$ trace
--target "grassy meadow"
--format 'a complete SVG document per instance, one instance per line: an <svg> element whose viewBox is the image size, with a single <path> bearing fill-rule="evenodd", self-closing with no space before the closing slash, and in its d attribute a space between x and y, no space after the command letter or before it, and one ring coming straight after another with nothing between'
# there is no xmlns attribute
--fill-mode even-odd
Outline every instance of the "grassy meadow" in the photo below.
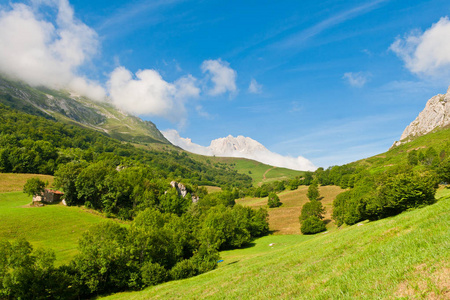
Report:
<svg viewBox="0 0 450 300"><path fill-rule="evenodd" d="M189 279L170 282L144 290L140 292L115 294L105 299L270 299L450 299L450 200L448 190L440 190L438 196L442 198L434 205L402 213L397 216L373 222L366 222L314 236L290 235L272 235L257 240L247 248L222 252L223 261L216 270Z"/></svg>
<svg viewBox="0 0 450 300"><path fill-rule="evenodd" d="M300 186L297 190L281 192L278 196L283 204L281 207L268 209L269 215L269 222L270 230L275 234L300 234L300 227L299 218L302 206L310 200L306 197L308 186ZM331 219L332 209L332 203L336 196L344 190L336 186L322 186L318 188L322 198L321 201L326 211L324 220L327 224L327 229L331 230L337 227ZM256 208L261 207L267 207L268 198L253 198L247 197L245 198L236 200L237 203L242 205Z"/></svg>
<svg viewBox="0 0 450 300"><path fill-rule="evenodd" d="M13 240L19 238L26 238L35 248L40 247L55 249L57 264L62 264L69 261L77 252L78 240L83 232L93 225L100 222L106 218L95 212L76 207L67 207L61 204L49 205L41 207L35 207L29 206L33 198L21 192L0 193L0 239Z"/></svg>

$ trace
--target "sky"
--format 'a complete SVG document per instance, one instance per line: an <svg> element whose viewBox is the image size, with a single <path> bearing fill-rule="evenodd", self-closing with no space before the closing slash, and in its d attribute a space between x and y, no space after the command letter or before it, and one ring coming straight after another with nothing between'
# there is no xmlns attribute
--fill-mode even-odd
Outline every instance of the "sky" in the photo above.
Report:
<svg viewBox="0 0 450 300"><path fill-rule="evenodd" d="M34 0L21 2L0 0L0 72L36 85L70 89L99 101L110 101L124 110L153 122L162 131L176 130L179 134L202 146L208 146L212 140L230 135L251 137L273 152L286 156L307 158L316 166L325 167L342 164L385 152L424 107L427 100L438 93L445 93L450 83L450 3L446 0L308 1L199 1L177 0L134 1Z"/></svg>

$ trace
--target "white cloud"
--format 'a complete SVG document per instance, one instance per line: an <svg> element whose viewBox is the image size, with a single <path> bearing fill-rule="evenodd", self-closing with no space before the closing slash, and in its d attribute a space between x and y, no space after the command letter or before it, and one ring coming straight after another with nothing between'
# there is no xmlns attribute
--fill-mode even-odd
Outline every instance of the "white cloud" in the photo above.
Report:
<svg viewBox="0 0 450 300"><path fill-rule="evenodd" d="M258 94L262 92L262 88L263 86L257 82L254 78L252 78L250 84L248 88L248 91L249 93Z"/></svg>
<svg viewBox="0 0 450 300"><path fill-rule="evenodd" d="M272 166L281 167L297 170L312 171L316 169L316 166L309 160L301 156L296 157L284 156L270 151L257 141L247 137L239 136L235 138L231 136L224 138L220 138L212 141L209 147L202 146L194 143L188 138L182 138L176 130L171 129L171 130L162 131L163 135L173 144L178 146L185 150L190 152L208 156L231 157L245 158L255 160Z"/></svg>
<svg viewBox="0 0 450 300"><path fill-rule="evenodd" d="M209 73L210 78L214 85L208 92L209 94L214 96L226 93L226 92L235 93L237 92L236 81L237 74L236 71L229 67L229 63L220 59L216 60L206 60L202 63L201 68L203 73Z"/></svg>
<svg viewBox="0 0 450 300"><path fill-rule="evenodd" d="M137 72L134 79L131 72L123 67L117 67L111 74L108 84L108 88L111 100L115 105L133 114L140 115L146 115L161 116L175 122L183 122L186 114L185 102L190 98L194 98L199 96L200 90L196 85L196 79L190 75L182 77L173 83L166 82L156 70L141 70Z"/></svg>
<svg viewBox="0 0 450 300"><path fill-rule="evenodd" d="M364 86L368 81L370 76L370 73L360 72L348 72L343 75L343 79L346 79L351 86L360 88Z"/></svg>
<svg viewBox="0 0 450 300"><path fill-rule="evenodd" d="M41 1L32 1L33 7L20 3L12 3L9 8L0 7L0 72L25 81L32 85L43 85L52 88L70 88L83 95L99 100L105 97L105 93L101 86L83 77L77 75L77 69L88 61L98 51L98 38L96 32L74 17L74 12L67 0L53 0ZM42 6L49 6L56 9L57 13L53 18L52 22L46 21L38 11Z"/></svg>
<svg viewBox="0 0 450 300"><path fill-rule="evenodd" d="M173 129L168 129L170 130L161 131L162 133L166 138L168 140L173 144L187 151L194 153L203 155L212 156L214 155L211 150L207 147L206 147L193 143L191 139L187 138L182 138L177 131Z"/></svg>
<svg viewBox="0 0 450 300"><path fill-rule="evenodd" d="M449 74L448 68L450 67L450 22L448 17L443 17L423 33L417 30L414 31L402 38L398 37L389 49L393 51L400 58L404 61L405 65L412 73L433 76L441 75L442 72Z"/></svg>

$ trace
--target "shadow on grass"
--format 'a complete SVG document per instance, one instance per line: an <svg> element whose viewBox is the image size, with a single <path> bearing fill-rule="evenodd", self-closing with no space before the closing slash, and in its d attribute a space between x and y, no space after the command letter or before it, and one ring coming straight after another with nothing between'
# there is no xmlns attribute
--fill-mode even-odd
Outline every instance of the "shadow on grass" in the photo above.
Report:
<svg viewBox="0 0 450 300"><path fill-rule="evenodd" d="M324 225L326 225L332 222L332 220L330 219L326 219L322 221L326 224Z"/></svg>
<svg viewBox="0 0 450 300"><path fill-rule="evenodd" d="M239 262L239 260L235 261L234 261L227 264L228 265L234 264Z"/></svg>

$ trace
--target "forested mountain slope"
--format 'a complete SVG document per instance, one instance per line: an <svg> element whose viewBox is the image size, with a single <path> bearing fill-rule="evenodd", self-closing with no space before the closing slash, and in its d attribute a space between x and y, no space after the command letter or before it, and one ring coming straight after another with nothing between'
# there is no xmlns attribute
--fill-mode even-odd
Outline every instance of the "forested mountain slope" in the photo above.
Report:
<svg viewBox="0 0 450 300"><path fill-rule="evenodd" d="M67 91L57 91L42 87L34 88L24 83L10 80L0 76L0 102L6 105L24 112L48 118L56 119L71 124L75 124L103 132L110 136L124 141L146 143L157 143L170 144L152 122L148 121L144 121L137 117L128 114L114 107L111 103L94 101Z"/></svg>

